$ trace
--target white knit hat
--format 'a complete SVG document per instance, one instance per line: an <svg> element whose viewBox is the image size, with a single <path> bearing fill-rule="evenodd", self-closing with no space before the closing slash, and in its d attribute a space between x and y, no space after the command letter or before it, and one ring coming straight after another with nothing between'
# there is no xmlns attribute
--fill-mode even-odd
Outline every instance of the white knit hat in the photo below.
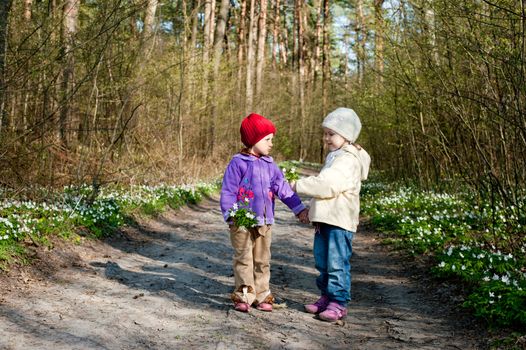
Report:
<svg viewBox="0 0 526 350"><path fill-rule="evenodd" d="M337 133L353 144L356 140L361 130L361 124L360 120L358 116L352 109L340 107L335 110L327 115L323 121L322 126L330 129Z"/></svg>

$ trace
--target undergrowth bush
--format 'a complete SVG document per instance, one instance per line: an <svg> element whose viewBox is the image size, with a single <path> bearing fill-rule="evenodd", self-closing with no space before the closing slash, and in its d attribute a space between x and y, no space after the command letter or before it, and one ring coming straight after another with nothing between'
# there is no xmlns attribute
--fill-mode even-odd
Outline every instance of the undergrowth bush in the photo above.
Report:
<svg viewBox="0 0 526 350"><path fill-rule="evenodd" d="M371 223L387 234L389 240L397 247L414 255L427 255L437 263L431 270L437 277L459 280L467 285L468 294L463 306L472 309L475 315L487 321L490 326L512 326L522 328L526 328L526 232L524 224L524 207L526 201L523 197L521 208L507 207L474 196L472 192L443 193L421 190L414 186L388 185L378 181L368 181L363 183L362 192L362 213L370 218Z"/></svg>
<svg viewBox="0 0 526 350"><path fill-rule="evenodd" d="M168 185L103 188L95 194L90 186L66 187L62 192L50 194L48 202L37 203L33 201L7 200L0 201L0 268L6 268L7 264L15 257L23 260L23 242L28 240L37 245L48 244L50 234L64 238L78 240L79 233L92 235L99 238L103 237L125 223L125 219L138 213L142 215L156 215L168 208L176 209L188 203L196 204L205 196L211 194L218 189L218 183L177 186Z"/></svg>

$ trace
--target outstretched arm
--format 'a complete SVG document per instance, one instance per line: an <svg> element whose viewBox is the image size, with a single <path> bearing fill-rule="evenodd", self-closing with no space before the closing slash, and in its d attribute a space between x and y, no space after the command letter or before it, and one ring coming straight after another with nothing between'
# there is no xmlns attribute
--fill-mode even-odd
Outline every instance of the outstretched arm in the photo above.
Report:
<svg viewBox="0 0 526 350"><path fill-rule="evenodd" d="M274 194L298 216L302 211L306 208L299 197L291 188L289 184L285 179L282 172L276 164L273 164L274 170L274 176L275 176L272 190Z"/></svg>
<svg viewBox="0 0 526 350"><path fill-rule="evenodd" d="M300 179L293 185L296 192L302 194L317 198L326 199L335 197L341 193L348 190L352 187L353 177L359 177L360 171L360 165L357 160L350 165L346 159L336 159L331 167L323 170L316 176L312 176Z"/></svg>

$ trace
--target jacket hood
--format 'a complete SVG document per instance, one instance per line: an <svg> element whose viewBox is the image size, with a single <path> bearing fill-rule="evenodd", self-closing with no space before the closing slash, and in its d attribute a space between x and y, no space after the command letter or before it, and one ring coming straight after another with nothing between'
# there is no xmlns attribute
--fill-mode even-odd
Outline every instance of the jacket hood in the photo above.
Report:
<svg viewBox="0 0 526 350"><path fill-rule="evenodd" d="M349 144L350 145L345 145L341 148L344 152L349 153L356 157L359 161L361 166L361 180L366 180L368 176L370 165L371 159L369 155L363 148L359 148L355 145Z"/></svg>

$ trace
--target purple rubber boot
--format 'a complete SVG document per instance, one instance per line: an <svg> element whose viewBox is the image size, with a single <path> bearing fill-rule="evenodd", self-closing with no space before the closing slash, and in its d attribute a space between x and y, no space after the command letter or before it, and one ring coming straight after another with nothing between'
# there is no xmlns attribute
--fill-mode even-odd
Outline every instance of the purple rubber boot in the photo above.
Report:
<svg viewBox="0 0 526 350"><path fill-rule="evenodd" d="M326 309L322 312L319 314L319 318L325 321L332 322L338 321L347 315L347 309L346 307L341 305L336 302L330 302Z"/></svg>
<svg viewBox="0 0 526 350"><path fill-rule="evenodd" d="M304 306L306 312L313 314L316 314L325 311L325 310L329 304L330 300L329 299L326 295L322 295L316 302L312 304L308 304Z"/></svg>

